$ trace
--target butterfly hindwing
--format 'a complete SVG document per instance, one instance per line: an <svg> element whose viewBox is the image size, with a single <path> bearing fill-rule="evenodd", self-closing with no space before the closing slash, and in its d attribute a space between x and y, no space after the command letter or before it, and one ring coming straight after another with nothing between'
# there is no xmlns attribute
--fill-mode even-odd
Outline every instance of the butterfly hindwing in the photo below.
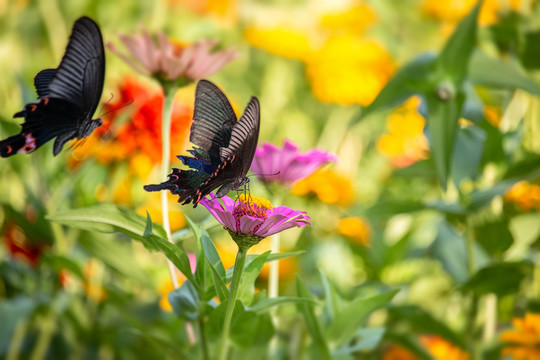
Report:
<svg viewBox="0 0 540 360"><path fill-rule="evenodd" d="M81 17L75 23L64 55L57 69L46 69L39 72L34 79L34 83L39 101L25 105L24 109L13 116L24 117L21 132L0 142L0 156L5 157L18 153L28 153L33 151L50 140L56 137L53 149L54 156L58 154L66 142L74 138L83 138L87 136L102 123L100 119L94 120L91 117L97 108L101 96L104 79L105 64L103 44L100 29L94 21L87 17Z"/></svg>

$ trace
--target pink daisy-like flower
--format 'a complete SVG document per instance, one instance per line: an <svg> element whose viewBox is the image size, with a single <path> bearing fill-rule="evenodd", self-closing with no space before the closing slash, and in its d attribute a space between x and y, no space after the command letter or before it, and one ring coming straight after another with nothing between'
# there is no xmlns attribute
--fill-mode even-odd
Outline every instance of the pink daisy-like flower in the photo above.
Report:
<svg viewBox="0 0 540 360"><path fill-rule="evenodd" d="M190 45L184 46L168 37L162 32L157 32L157 40L145 29L141 27L141 34L130 36L122 33L118 36L128 51L128 55L120 51L114 44L108 42L107 47L113 52L119 56L136 71L147 76L152 76L169 81L173 81L184 78L190 81L206 78L219 70L237 56L237 52L229 49L211 53L212 49L218 44L217 40L200 40Z"/></svg>
<svg viewBox="0 0 540 360"><path fill-rule="evenodd" d="M269 143L265 143L257 148L251 168L261 181L268 183L277 183L288 186L310 175L324 165L328 163L337 161L337 156L320 149L315 149L302 153L298 152L298 146L289 140L285 140L283 147L281 148Z"/></svg>
<svg viewBox="0 0 540 360"><path fill-rule="evenodd" d="M302 227L306 225L311 225L310 218L305 211L296 211L285 206L273 207L269 201L250 195L247 196L241 195L235 200L225 196L219 199L212 193L210 195L211 199L205 198L199 202L208 209L211 213L230 233L234 240L238 243L238 239L249 242L250 246L255 244L266 237L280 232L293 227ZM222 200L223 204L218 200Z"/></svg>

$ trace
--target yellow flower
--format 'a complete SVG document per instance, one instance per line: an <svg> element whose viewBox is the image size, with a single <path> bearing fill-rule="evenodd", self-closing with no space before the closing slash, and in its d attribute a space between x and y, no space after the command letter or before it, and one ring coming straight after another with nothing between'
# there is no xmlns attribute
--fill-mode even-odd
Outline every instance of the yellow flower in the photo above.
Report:
<svg viewBox="0 0 540 360"><path fill-rule="evenodd" d="M337 232L349 238L354 242L361 245L366 246L370 245L371 239L371 229L369 223L364 219L360 217L346 217L348 218L343 218L338 221Z"/></svg>
<svg viewBox="0 0 540 360"><path fill-rule="evenodd" d="M350 179L330 169L323 169L318 171L306 178L296 183L292 190L292 193L298 195L314 194L323 202L330 204L338 204L344 206L350 205L354 200L354 191Z"/></svg>
<svg viewBox="0 0 540 360"><path fill-rule="evenodd" d="M245 39L253 46L261 48L269 52L286 58L299 59L303 60L308 58L311 52L311 47L306 32L290 27L280 27L264 28L250 27L245 30L244 35Z"/></svg>
<svg viewBox="0 0 540 360"><path fill-rule="evenodd" d="M307 76L311 83L314 94L318 99L324 102L331 102L345 105L356 104L367 105L371 103L393 74L395 70L395 64L386 50L380 45L374 41L348 34L330 36L326 42L319 50L315 51L307 63Z"/></svg>
<svg viewBox="0 0 540 360"><path fill-rule="evenodd" d="M511 355L514 360L533 360L540 359L540 313L528 313L522 318L514 318L512 322L515 329L507 330L502 333L500 337L501 341L510 344L503 349L502 355Z"/></svg>
<svg viewBox="0 0 540 360"><path fill-rule="evenodd" d="M82 284L84 291L88 298L92 299L98 302L103 301L106 297L106 292L102 284L102 280L103 270L100 265L95 259L91 258L84 264L83 268L83 272L85 279Z"/></svg>
<svg viewBox="0 0 540 360"><path fill-rule="evenodd" d="M500 123L501 117L501 109L502 108L488 105L485 105L483 111L485 117L488 122L495 127L498 127Z"/></svg>
<svg viewBox="0 0 540 360"><path fill-rule="evenodd" d="M525 181L520 181L510 188L508 192L505 194L504 198L506 201L515 203L519 208L524 211L528 211L532 209L540 210L540 185L532 184Z"/></svg>
<svg viewBox="0 0 540 360"><path fill-rule="evenodd" d="M362 4L352 7L344 11L333 12L324 14L320 19L320 28L333 32L348 32L356 34L362 34L366 28L373 24L376 20L376 14L367 4Z"/></svg>
<svg viewBox="0 0 540 360"><path fill-rule="evenodd" d="M150 215L151 219L158 224L162 224L162 215L160 197L159 193L152 193L148 195L147 202L141 206L137 209L137 213L141 215L146 217L146 210ZM169 220L171 229L173 232L181 229L186 226L186 221L181 211L178 203L171 197L169 197L171 201L169 201Z"/></svg>
<svg viewBox="0 0 540 360"><path fill-rule="evenodd" d="M383 155L391 160L392 164L397 167L404 167L427 157L428 148L428 142L423 132L425 124L425 120L420 114L417 109L421 99L415 96L410 98L407 102L388 117L387 122L387 126L389 133L381 135L378 139L376 145L377 150Z"/></svg>
<svg viewBox="0 0 540 360"><path fill-rule="evenodd" d="M451 0L447 1L431 0L424 0L422 7L422 11L429 16L446 23L454 25L469 13L478 1L476 0ZM484 0L479 13L478 24L481 26L488 26L498 22L499 12L512 10L518 12L522 6L522 0L511 0L509 3L508 0Z"/></svg>
<svg viewBox="0 0 540 360"><path fill-rule="evenodd" d="M469 355L458 347L450 343L438 336L425 335L420 337L419 341L423 346L435 360L468 360L470 359ZM391 345L383 356L381 360L420 360L417 356L404 347L397 345Z"/></svg>
<svg viewBox="0 0 540 360"><path fill-rule="evenodd" d="M420 342L436 360L469 360L469 355L464 351L458 347L448 342L442 338L438 336L431 336L425 335L420 337Z"/></svg>

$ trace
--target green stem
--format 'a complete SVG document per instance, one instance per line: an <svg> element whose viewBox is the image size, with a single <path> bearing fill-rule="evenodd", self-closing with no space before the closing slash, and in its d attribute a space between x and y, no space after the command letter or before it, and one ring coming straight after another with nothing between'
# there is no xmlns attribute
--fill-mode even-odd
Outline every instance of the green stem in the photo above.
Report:
<svg viewBox="0 0 540 360"><path fill-rule="evenodd" d="M479 359L478 352L480 348L475 338L475 321L477 317L479 301L479 297L471 291L470 302L470 306L466 322L466 333L469 337L467 340L470 354L473 360ZM473 227L470 221L465 222L466 229L465 230L466 246L469 276L473 276L476 270L475 266L474 251L474 244L475 240Z"/></svg>
<svg viewBox="0 0 540 360"><path fill-rule="evenodd" d="M269 278L268 285L268 297L273 298L278 296L279 288L279 261L278 260L270 262ZM280 252L280 233L277 233L271 236L272 244L271 249L271 253L275 254ZM275 196L273 200L273 206L277 207L281 205L282 199L280 196Z"/></svg>
<svg viewBox="0 0 540 360"><path fill-rule="evenodd" d="M227 356L229 332L233 313L237 297L238 290L245 263L247 252L250 246L239 246L238 252L236 257L232 279L230 287L230 293L226 309L221 340L219 360L226 360Z"/></svg>
<svg viewBox="0 0 540 360"><path fill-rule="evenodd" d="M208 360L209 358L207 343L204 331L204 321L200 316L197 321L199 334L201 348L202 350L202 359L204 360Z"/></svg>
<svg viewBox="0 0 540 360"><path fill-rule="evenodd" d="M170 135L171 129L172 107L174 102L174 98L177 88L176 86L163 87L164 93L164 101L162 123L162 154L161 181L166 181L170 165ZM166 232L168 241L174 244L172 237L169 220L168 207L168 191L161 191L162 225ZM179 285L176 275L176 270L174 264L169 260L167 260L172 283L177 289Z"/></svg>

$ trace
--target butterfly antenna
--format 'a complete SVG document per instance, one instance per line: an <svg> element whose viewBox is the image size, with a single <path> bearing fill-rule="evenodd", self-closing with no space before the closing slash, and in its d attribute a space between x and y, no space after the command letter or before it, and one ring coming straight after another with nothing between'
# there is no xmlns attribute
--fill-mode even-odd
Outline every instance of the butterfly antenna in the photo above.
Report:
<svg viewBox="0 0 540 360"><path fill-rule="evenodd" d="M132 104L134 101L135 100L131 99L130 100L123 104L106 112L102 114L100 114L99 118L105 117L107 115L118 110L119 110Z"/></svg>
<svg viewBox="0 0 540 360"><path fill-rule="evenodd" d="M277 172L272 174L252 174L247 177L254 176L259 176L263 177L272 176L276 176L280 174L280 171Z"/></svg>

